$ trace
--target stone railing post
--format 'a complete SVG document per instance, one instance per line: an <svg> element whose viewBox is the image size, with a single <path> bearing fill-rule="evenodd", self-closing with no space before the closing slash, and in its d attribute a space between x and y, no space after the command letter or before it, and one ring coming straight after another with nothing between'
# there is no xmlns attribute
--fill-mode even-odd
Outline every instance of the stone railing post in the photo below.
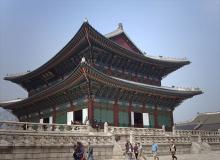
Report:
<svg viewBox="0 0 220 160"><path fill-rule="evenodd" d="M165 134L166 130L165 129L165 125L162 125L163 134Z"/></svg>
<svg viewBox="0 0 220 160"><path fill-rule="evenodd" d="M134 140L134 132L132 131L130 131L130 143L133 144Z"/></svg>
<svg viewBox="0 0 220 160"><path fill-rule="evenodd" d="M55 124L54 127L54 131L60 131L59 127L61 127L59 125Z"/></svg>
<svg viewBox="0 0 220 160"><path fill-rule="evenodd" d="M108 123L106 121L104 124L104 133L107 134L108 132Z"/></svg>
<svg viewBox="0 0 220 160"><path fill-rule="evenodd" d="M89 120L87 121L86 122L87 132L90 132L90 128L91 128Z"/></svg>
<svg viewBox="0 0 220 160"><path fill-rule="evenodd" d="M175 136L176 134L176 130L175 125L173 125L172 130L173 135Z"/></svg>
<svg viewBox="0 0 220 160"><path fill-rule="evenodd" d="M201 143L202 141L201 134L199 134L198 137L198 143Z"/></svg>

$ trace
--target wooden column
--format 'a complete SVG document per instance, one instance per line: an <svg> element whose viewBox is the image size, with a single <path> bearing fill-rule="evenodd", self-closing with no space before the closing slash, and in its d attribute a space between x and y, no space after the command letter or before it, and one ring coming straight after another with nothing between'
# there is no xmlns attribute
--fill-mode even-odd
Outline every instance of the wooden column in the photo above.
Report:
<svg viewBox="0 0 220 160"><path fill-rule="evenodd" d="M131 116L132 106L132 102L129 102L128 110L129 118L129 125L131 128Z"/></svg>
<svg viewBox="0 0 220 160"><path fill-rule="evenodd" d="M88 100L88 119L90 123L93 123L94 117L94 102L90 97Z"/></svg>
<svg viewBox="0 0 220 160"><path fill-rule="evenodd" d="M158 124L158 111L156 107L154 110L154 114L153 112L154 116L154 128L158 128L159 127Z"/></svg>
<svg viewBox="0 0 220 160"><path fill-rule="evenodd" d="M118 100L115 100L115 102L113 106L114 108L114 126L119 126L119 109Z"/></svg>
<svg viewBox="0 0 220 160"><path fill-rule="evenodd" d="M171 110L170 112L169 110L169 114L171 122L171 130L174 124L173 119L173 110Z"/></svg>

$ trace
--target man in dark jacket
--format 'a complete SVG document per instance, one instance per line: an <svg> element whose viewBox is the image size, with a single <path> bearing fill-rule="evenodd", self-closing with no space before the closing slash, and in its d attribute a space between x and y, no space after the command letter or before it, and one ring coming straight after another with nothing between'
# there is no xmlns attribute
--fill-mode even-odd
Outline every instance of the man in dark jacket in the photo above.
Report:
<svg viewBox="0 0 220 160"><path fill-rule="evenodd" d="M176 147L174 143L174 141L172 141L172 143L170 147L170 152L172 156L172 160L176 159L177 160L177 157L175 156L176 152Z"/></svg>
<svg viewBox="0 0 220 160"><path fill-rule="evenodd" d="M74 159L75 160L82 160L84 156L84 148L81 142L77 142L76 148L73 155Z"/></svg>

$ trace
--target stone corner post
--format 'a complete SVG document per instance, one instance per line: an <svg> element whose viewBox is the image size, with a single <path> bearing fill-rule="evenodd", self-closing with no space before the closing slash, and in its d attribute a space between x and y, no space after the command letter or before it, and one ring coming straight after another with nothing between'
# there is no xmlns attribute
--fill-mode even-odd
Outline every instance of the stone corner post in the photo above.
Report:
<svg viewBox="0 0 220 160"><path fill-rule="evenodd" d="M108 132L108 123L106 121L104 124L104 133L107 134Z"/></svg>
<svg viewBox="0 0 220 160"><path fill-rule="evenodd" d="M173 125L172 130L173 135L176 135L176 129L175 125Z"/></svg>
<svg viewBox="0 0 220 160"><path fill-rule="evenodd" d="M134 142L134 132L132 131L130 131L130 143L133 144Z"/></svg>

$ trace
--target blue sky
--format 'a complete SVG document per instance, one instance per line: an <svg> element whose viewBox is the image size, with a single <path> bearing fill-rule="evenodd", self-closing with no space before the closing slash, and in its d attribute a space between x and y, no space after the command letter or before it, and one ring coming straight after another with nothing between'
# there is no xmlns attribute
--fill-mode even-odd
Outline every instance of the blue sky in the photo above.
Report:
<svg viewBox="0 0 220 160"><path fill-rule="evenodd" d="M148 54L157 56L159 55L171 57L181 58L185 57L193 63L184 67L169 75L162 81L162 85L167 86L200 87L205 93L185 101L174 111L174 118L175 122L190 119L199 112L209 112L220 111L219 93L220 89L220 62L220 0L188 0L180 1L176 0L128 1L124 0L118 1L114 0L108 1L95 1L83 0L79 1L65 0L64 1L52 0L42 1L44 0L0 0L0 100L8 100L18 98L23 98L27 96L26 92L20 87L2 79L7 74L23 72L36 69L47 61L63 48L68 41L74 36L86 17L91 25L103 34L113 31L119 22L123 23L124 29L137 46Z"/></svg>

